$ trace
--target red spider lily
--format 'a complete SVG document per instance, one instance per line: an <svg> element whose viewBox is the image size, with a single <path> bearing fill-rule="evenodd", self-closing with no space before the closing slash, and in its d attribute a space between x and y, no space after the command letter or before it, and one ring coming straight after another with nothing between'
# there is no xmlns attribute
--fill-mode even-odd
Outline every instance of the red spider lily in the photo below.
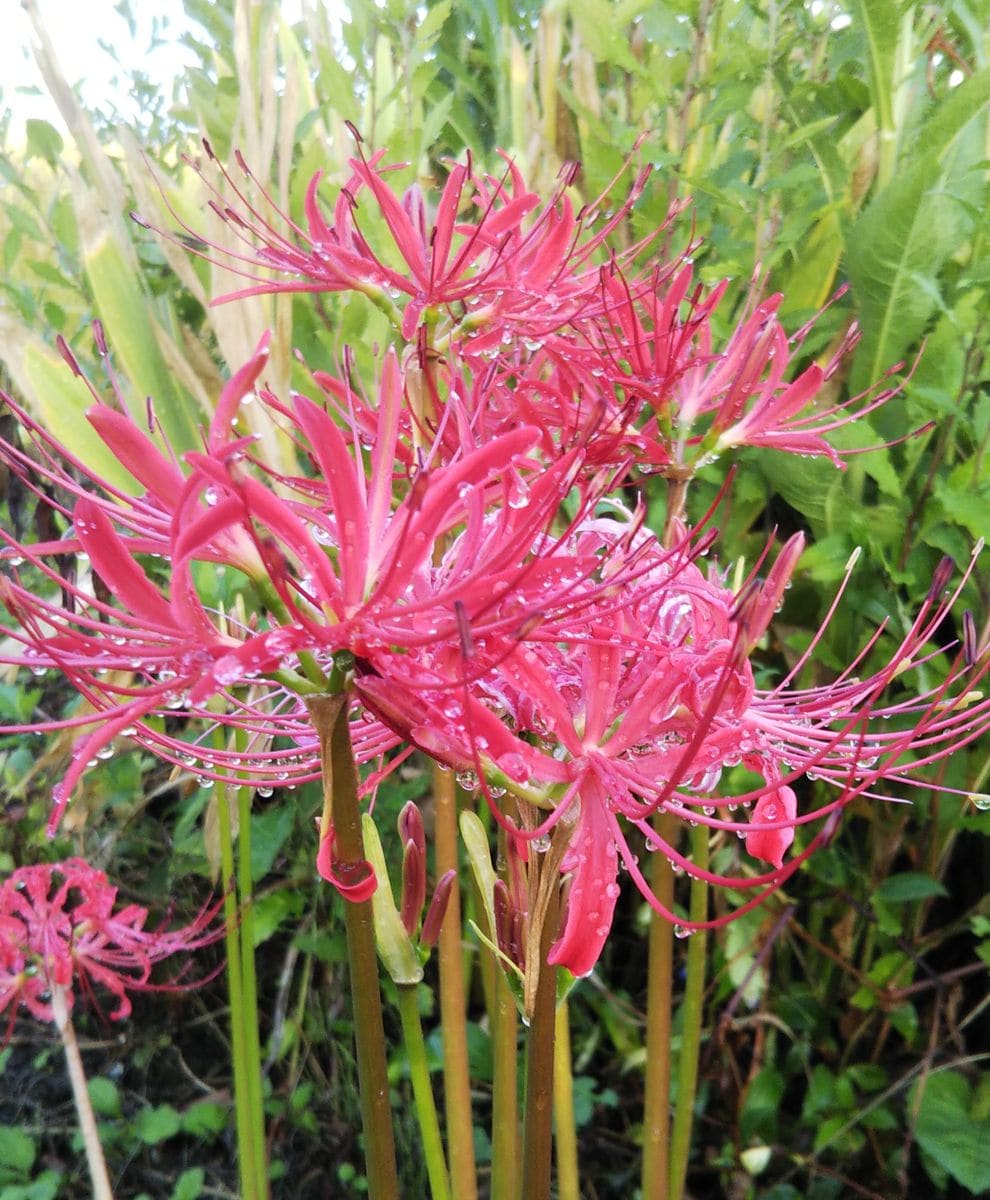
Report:
<svg viewBox="0 0 990 1200"><path fill-rule="evenodd" d="M424 192L414 184L400 198L385 180L398 166L382 167L382 150L367 158L360 153L349 162L352 173L335 201L332 223L325 218L317 200L320 172L310 181L305 200L305 229L281 213L237 152L238 167L264 197L265 211L259 210L225 169L221 174L241 207L233 207L222 192L207 183L213 195L211 206L244 249L215 246L203 256L254 281L251 286L218 298L217 303L266 292L361 291L387 306L407 296L402 312L392 306L402 337L411 342L428 312L433 322L442 312L449 318L444 336L461 342L464 353L495 353L506 333L538 339L563 326L585 308L597 289L596 255L626 216L645 186L649 168L638 172L625 200L599 222L617 178L595 202L576 212L567 192L577 176L577 164L564 166L557 189L546 202L528 189L517 167L507 156L505 177L475 174L471 161L452 165L431 221ZM376 250L372 233L360 229L356 213L365 192L384 222L392 246ZM631 262L659 230L618 255L620 262ZM258 273L259 269L276 270L283 278L271 279ZM390 265L395 250L404 264L401 270ZM203 143L210 158L215 158L209 143Z"/></svg>
<svg viewBox="0 0 990 1200"><path fill-rule="evenodd" d="M214 922L218 907L204 908L190 924L178 929L146 929L148 910L136 904L117 907L117 889L104 874L78 857L60 863L18 868L0 884L0 1013L9 1011L11 1026L21 1005L41 1021L55 1021L50 994L60 988L71 1011L78 990L91 994L94 984L106 988L116 999L116 1008L109 1014L112 1020L123 1020L132 1012L128 992L155 989L149 980L155 963L178 954L186 954L221 939L224 927ZM210 977L180 986L198 986Z"/></svg>
<svg viewBox="0 0 990 1200"><path fill-rule="evenodd" d="M0 597L19 625L11 637L24 648L3 661L63 672L94 711L47 727L96 727L78 742L71 767L56 791L51 830L87 764L122 734L134 737L167 760L213 779L270 787L318 777L318 765L299 696L326 686L337 652L347 650L387 675L403 672L409 649L438 641L457 645L464 618L489 632L517 626L534 608L553 604L547 589L567 597L576 565L544 536L581 463L576 451L546 467L528 453L539 435L519 426L477 445L463 437L460 450L435 467L429 448L412 455L399 439L405 405L402 374L392 354L385 361L369 464L365 460L357 428L341 429L320 406L300 395L287 407L263 389L262 397L291 432L314 474L290 478L273 473L250 455L251 443L231 431L238 405L265 369L265 342L224 389L202 452L191 452L165 476L142 461L153 444L123 414L100 406L92 415L110 447L149 490L132 504L106 486L102 497L84 493L58 461L58 444L39 434L48 480L76 493L70 537L27 547L5 533L7 561L26 563L49 584L28 586L20 569L0 583ZM196 587L195 564L204 561L234 568L250 577L264 602L249 613L217 612L205 605ZM191 744L154 720L180 710L187 719L238 730L247 748L216 750L208 731ZM381 755L397 741L374 721L357 720L353 737L361 760ZM60 565L66 553L89 559L91 579L73 580ZM4 453L26 475L27 457L9 446ZM148 554L168 557L166 583ZM271 749L282 735L296 739L290 749Z"/></svg>
<svg viewBox="0 0 990 1200"><path fill-rule="evenodd" d="M590 317L577 320L575 334L547 339L547 351L557 362L556 382L565 394L605 394L613 411L604 433L621 433L624 451L659 472L702 465L728 450L746 444L806 455L823 455L842 467L842 455L825 436L879 408L899 391L891 387L837 404L818 402L825 386L858 338L853 325L823 367L813 362L792 381L786 379L794 345L799 346L811 327L809 323L789 339L777 318L781 294L753 304L750 313L739 322L722 351L717 350L711 322L729 286L725 280L706 294L700 285L692 286L693 268L687 263L674 274L657 271L648 289L642 283L630 284L619 271L608 267L601 269L601 306ZM624 401L615 401L615 388Z"/></svg>
<svg viewBox="0 0 990 1200"><path fill-rule="evenodd" d="M652 907L685 930L719 924L752 908L783 884L809 855L832 835L839 811L857 797L875 795L877 786L927 786L920 772L990 729L990 701L971 692L988 667L957 661L941 686L917 699L885 700L890 685L935 657L929 642L959 593L944 595L952 565L944 564L918 617L878 670L859 679L852 674L883 636L881 630L857 661L833 683L805 690L791 686L807 655L775 689L757 689L747 655L768 626L798 557L803 539L788 542L762 585L753 580L739 596L672 553L657 555L656 566L582 614L583 627L567 636L550 623L506 655L493 675L483 676L469 689L424 695L420 721L406 732L413 741L458 769L465 787L482 787L512 837L541 847L555 829L568 845L560 869L571 878L563 930L549 957L579 976L593 969L612 924L621 863ZM687 874L749 897L727 916L694 926L663 906L650 890L628 838L630 828ZM653 829L651 817L665 811L716 832L739 835L749 856L771 865L761 873L742 862L734 874L701 869ZM398 724L397 693L374 680L362 679L358 688L376 712L392 706L391 722ZM503 814L497 798L507 791L534 813L525 832ZM725 792L725 771L738 765L763 780L759 787ZM805 802L801 778L823 779L833 792L814 808ZM798 855L786 857L799 827L812 823L819 829ZM601 521L594 535L614 541Z"/></svg>

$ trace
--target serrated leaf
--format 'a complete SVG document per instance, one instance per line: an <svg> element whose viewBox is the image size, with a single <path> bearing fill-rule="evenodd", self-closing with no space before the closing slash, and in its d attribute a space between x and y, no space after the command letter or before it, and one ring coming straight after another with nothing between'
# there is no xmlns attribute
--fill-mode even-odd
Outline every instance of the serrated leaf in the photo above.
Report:
<svg viewBox="0 0 990 1200"><path fill-rule="evenodd" d="M848 273L861 306L862 339L856 353L850 385L852 392L861 391L904 355L905 351L918 340L938 303L937 273L954 251L969 221L962 206L946 191L943 158L967 123L990 101L990 69L985 69L959 85L918 134L910 162L877 196L853 226L846 240Z"/></svg>
<svg viewBox="0 0 990 1200"><path fill-rule="evenodd" d="M970 1114L971 1095L969 1085L962 1075L953 1071L943 1071L929 1078L926 1082L915 1128L916 1139L925 1152L959 1183L975 1194L985 1194L990 1187L990 1120L974 1120Z"/></svg>

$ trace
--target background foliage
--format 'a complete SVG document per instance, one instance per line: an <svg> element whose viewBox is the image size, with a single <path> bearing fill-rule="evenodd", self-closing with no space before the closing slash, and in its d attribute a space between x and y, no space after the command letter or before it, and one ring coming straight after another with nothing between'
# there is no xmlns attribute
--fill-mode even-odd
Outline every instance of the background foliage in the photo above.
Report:
<svg viewBox="0 0 990 1200"><path fill-rule="evenodd" d="M733 279L721 314L728 329L758 274L764 291L784 291L787 320L796 330L848 283L816 325L806 351L821 354L857 320L863 336L834 387L836 399L859 392L903 362L902 397L843 436L872 447L924 428L921 435L849 460L849 468L752 452L743 457L723 526L723 556L751 555L770 529L806 529L812 542L776 629L769 664L806 646L855 547L864 549L844 606L816 655L823 675L839 670L883 618L893 639L907 627L943 553L965 562L975 541L990 535L987 164L990 157L990 2L737 0L350 1L339 39L318 0L290 23L271 0L185 0L197 63L168 92L122 63L144 105L137 127L80 107L43 43L39 70L70 132L30 121L23 146L7 135L0 159L0 354L6 387L94 466L107 454L80 416L90 400L51 347L60 332L96 380L104 377L89 326L102 319L126 401L141 412L149 395L176 448L193 446L228 365L243 361L265 327L275 330L270 380L277 392L292 384L296 346L311 361L332 363L347 344L365 368L382 330L365 307L331 298L257 297L235 309L208 305L232 278L126 219L132 207L164 229L184 223L222 242L186 154L201 159L204 135L224 162L238 149L281 206L297 215L310 174L323 170L327 196L346 179L352 125L420 180L443 180L447 158L470 153L494 170L504 149L537 187L549 187L564 160L581 159L580 196L594 199L645 133L635 159L656 167L626 236L657 226L675 197L694 201L669 238L672 252L699 236L695 268L703 280ZM980 1194L990 1188L989 815L966 794L986 789L988 746L961 750L944 773L959 797L854 805L839 837L773 902L715 937L701 1106L689 1185L693 1195L750 1200ZM313 881L311 820L318 798L280 791L258 798L252 821L272 1155L288 1197L359 1194L354 1078L342 990L342 931L333 905ZM222 990L145 997L123 1032L90 1017L86 1059L121 1194L182 1198L230 1194L234 1186ZM211 794L126 748L88 777L86 798L54 847L39 834L68 743L6 738L0 751L0 869L81 848L144 904L177 896L192 909L211 886ZM637 1123L641 1118L644 909L630 893L602 968L572 999L581 1151L590 1197L628 1197L635 1186ZM0 1200L85 1195L61 1064L47 1031L21 1025L0 1059ZM0 719L14 723L76 703L50 679L0 681ZM472 1041L482 1162L490 1052L479 997ZM382 794L383 829L406 797L427 797L428 774L413 765ZM986 641L990 573L976 570L965 598ZM3 521L31 529L35 506L11 481ZM400 1129L409 1194L422 1187L412 1125ZM271 456L289 454L277 431L259 428ZM397 1063L393 1083L402 1113L408 1086ZM706 507L719 483L714 473L695 498Z"/></svg>

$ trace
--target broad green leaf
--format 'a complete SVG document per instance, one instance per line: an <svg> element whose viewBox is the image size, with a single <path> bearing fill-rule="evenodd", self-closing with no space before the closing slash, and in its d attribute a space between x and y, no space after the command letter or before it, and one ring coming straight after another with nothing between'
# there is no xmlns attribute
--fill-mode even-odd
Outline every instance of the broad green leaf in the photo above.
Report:
<svg viewBox="0 0 990 1200"><path fill-rule="evenodd" d="M970 227L970 220L963 205L947 190L948 178L944 160L958 135L990 100L990 70L984 70L958 86L918 134L909 165L879 193L848 234L846 245L849 275L860 304L863 335L856 354L851 383L852 391L861 391L898 360L919 339L938 302L938 274Z"/></svg>
<svg viewBox="0 0 990 1200"><path fill-rule="evenodd" d="M885 903L905 903L937 896L945 896L949 894L942 883L924 874L913 872L906 872L893 875L883 880L877 889L876 895Z"/></svg>
<svg viewBox="0 0 990 1200"><path fill-rule="evenodd" d="M927 1154L958 1182L974 1194L985 1194L990 1187L990 1120L976 1120L971 1115L971 1097L969 1084L963 1075L953 1071L943 1071L926 1080L915 1130L917 1141Z"/></svg>
<svg viewBox="0 0 990 1200"><path fill-rule="evenodd" d="M900 18L898 0L858 0L856 7L859 18L858 25L864 34L869 71L871 96L880 138L881 185L889 179L896 150L896 131L894 111L894 77ZM883 163L890 164L885 170Z"/></svg>
<svg viewBox="0 0 990 1200"><path fill-rule="evenodd" d="M169 442L177 453L193 448L197 443L195 423L189 410L176 390L156 338L148 299L109 232L101 232L90 238L83 254L84 265L111 350L131 385L126 399L135 420L145 420L145 404L148 397L152 399L156 416Z"/></svg>
<svg viewBox="0 0 990 1200"><path fill-rule="evenodd" d="M271 808L264 812L253 815L251 819L251 880L257 882L269 873L292 828L294 821L294 811L288 804Z"/></svg>
<svg viewBox="0 0 990 1200"><path fill-rule="evenodd" d="M83 415L93 403L92 397L82 380L73 375L64 361L40 342L31 338L24 347L18 370L13 368L18 384L28 398L31 411L54 437L72 449L73 454L103 479L129 493L139 495L145 490L120 464Z"/></svg>

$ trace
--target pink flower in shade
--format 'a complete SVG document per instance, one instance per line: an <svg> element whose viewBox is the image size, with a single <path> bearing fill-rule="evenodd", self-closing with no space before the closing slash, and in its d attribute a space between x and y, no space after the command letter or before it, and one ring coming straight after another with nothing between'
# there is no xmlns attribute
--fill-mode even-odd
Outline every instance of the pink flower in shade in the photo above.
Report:
<svg viewBox="0 0 990 1200"><path fill-rule="evenodd" d="M203 909L191 924L178 929L147 929L148 910L136 904L117 906L117 888L109 882L106 875L78 857L60 863L18 868L0 884L0 1014L8 1012L11 1027L21 1006L37 1019L47 1022L55 1020L50 994L60 988L70 1011L78 991L92 996L94 985L107 989L117 1001L110 1019L123 1020L132 1012L128 992L155 989L149 978L155 963L178 954L188 954L223 937L223 924L215 922L217 906Z"/></svg>

